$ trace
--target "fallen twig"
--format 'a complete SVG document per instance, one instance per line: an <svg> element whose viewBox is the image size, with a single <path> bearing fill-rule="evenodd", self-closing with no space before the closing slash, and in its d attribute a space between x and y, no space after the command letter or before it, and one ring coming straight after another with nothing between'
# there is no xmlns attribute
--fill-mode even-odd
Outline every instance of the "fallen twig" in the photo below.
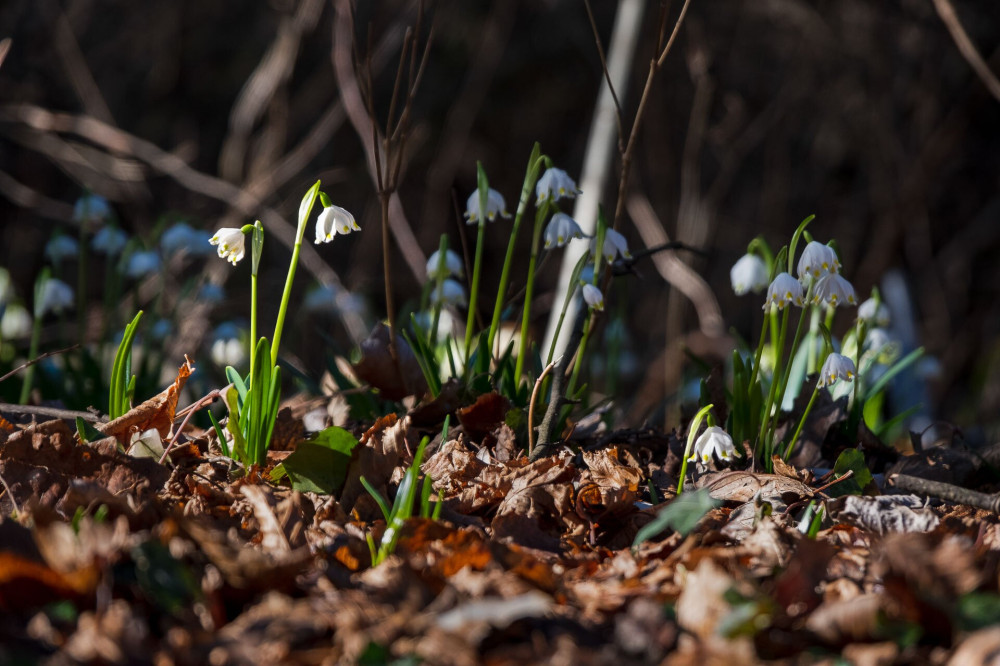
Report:
<svg viewBox="0 0 1000 666"><path fill-rule="evenodd" d="M933 497L990 511L994 513L1000 513L1000 496L983 493L954 485L902 474L895 474L888 479L892 485L898 489L917 494Z"/></svg>

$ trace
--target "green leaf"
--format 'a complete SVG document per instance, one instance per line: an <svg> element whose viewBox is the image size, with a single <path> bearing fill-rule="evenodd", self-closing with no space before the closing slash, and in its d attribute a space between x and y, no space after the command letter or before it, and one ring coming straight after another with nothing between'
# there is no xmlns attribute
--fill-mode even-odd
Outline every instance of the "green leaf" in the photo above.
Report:
<svg viewBox="0 0 1000 666"><path fill-rule="evenodd" d="M125 414L130 409L130 400L129 387L134 391L134 376L130 380L132 343L140 320L144 313L140 310L124 331L122 340L118 347L111 371L108 413L112 420Z"/></svg>
<svg viewBox="0 0 1000 666"><path fill-rule="evenodd" d="M865 463L863 454L855 449L849 449L842 452L838 457L834 467L834 478L840 478L849 471L853 471L853 476L833 485L825 491L830 497L837 497L850 494L861 495L864 488L874 480Z"/></svg>
<svg viewBox="0 0 1000 666"><path fill-rule="evenodd" d="M332 494L339 490L344 483L352 452L358 441L350 432L334 426L317 433L314 438L299 443L297 449L285 459L283 466L295 490Z"/></svg>
<svg viewBox="0 0 1000 666"><path fill-rule="evenodd" d="M964 631L969 632L1000 624L1000 596L986 592L971 592L960 597L957 606L957 624Z"/></svg>
<svg viewBox="0 0 1000 666"><path fill-rule="evenodd" d="M669 528L682 535L686 535L693 530L708 511L722 504L722 502L711 497L707 489L700 489L694 492L689 492L678 496L659 512L655 519L640 529L633 542L633 549L638 547L642 543L658 535Z"/></svg>
<svg viewBox="0 0 1000 666"><path fill-rule="evenodd" d="M82 418L77 416L75 420L78 434L82 442L93 442L105 437L105 435L99 431L93 426Z"/></svg>

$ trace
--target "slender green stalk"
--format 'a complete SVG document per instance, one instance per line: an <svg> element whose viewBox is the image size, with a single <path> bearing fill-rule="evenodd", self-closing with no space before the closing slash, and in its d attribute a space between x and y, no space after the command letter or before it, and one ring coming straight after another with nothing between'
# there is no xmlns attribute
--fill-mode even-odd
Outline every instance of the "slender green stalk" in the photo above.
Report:
<svg viewBox="0 0 1000 666"><path fill-rule="evenodd" d="M255 347L257 343L258 281L258 272L263 243L263 227L259 219L252 227L251 282L251 305L249 353L250 363L250 377L254 377L256 352Z"/></svg>
<svg viewBox="0 0 1000 666"><path fill-rule="evenodd" d="M682 460L677 489L678 496L682 493L686 474L688 460L691 455L692 448L702 421L708 413L714 406L712 403L704 407L697 412L689 425L689 431L686 445Z"/></svg>
<svg viewBox="0 0 1000 666"><path fill-rule="evenodd" d="M762 326L751 372L750 380L748 384L748 394L750 389L756 382L758 378L760 365L767 331L770 320L769 314L765 313L763 317Z"/></svg>
<svg viewBox="0 0 1000 666"><path fill-rule="evenodd" d="M772 409L775 403L776 392L782 370L781 364L782 354L778 353L773 371L771 386L766 400L758 439L758 443L766 448L767 460L770 460L770 442L767 438L772 414ZM779 350L783 350L785 342L785 337L789 313L789 305L782 311L782 319L779 331L777 346Z"/></svg>
<svg viewBox="0 0 1000 666"><path fill-rule="evenodd" d="M33 319L33 325L29 348L28 359L31 360L37 358L38 354L42 324L42 318L38 315L36 307L36 313ZM35 364L31 364L26 368L21 393L19 399L19 404L25 404L29 401L35 370Z"/></svg>
<svg viewBox="0 0 1000 666"><path fill-rule="evenodd" d="M473 335L473 329L478 298L482 259L484 245L485 223L485 219L481 217L478 224L477 242L473 270L473 277L470 289L465 341L465 355L467 363L471 355L471 346Z"/></svg>
<svg viewBox="0 0 1000 666"><path fill-rule="evenodd" d="M521 223L535 186L541 166L546 158L540 155L540 145L535 142L529 161L518 204L503 266L488 337L488 346L492 354L505 299L516 241Z"/></svg>
<svg viewBox="0 0 1000 666"><path fill-rule="evenodd" d="M566 395L572 397L575 389L577 380L581 370L582 364L590 334L596 324L597 314L592 311L585 324L584 330L575 360L573 369L567 386Z"/></svg>
<svg viewBox="0 0 1000 666"><path fill-rule="evenodd" d="M481 162L477 162L477 189L479 197L478 224L476 251L473 266L473 275L470 290L465 342L465 351L466 363L470 360L473 330L478 302L478 295L481 272L485 227L487 220L489 184L486 174Z"/></svg>
<svg viewBox="0 0 1000 666"><path fill-rule="evenodd" d="M788 459L801 432L805 422L813 406L818 394L819 388L818 381L811 397L794 433L788 443L783 456L784 461Z"/></svg>
<svg viewBox="0 0 1000 666"><path fill-rule="evenodd" d="M295 242L280 305L271 346L271 362L272 366L276 365L283 327L294 280L302 242L307 222L319 193L320 181L317 181L305 195L300 205L297 229Z"/></svg>
<svg viewBox="0 0 1000 666"><path fill-rule="evenodd" d="M439 243L439 258L436 272L435 287L436 296L434 304L432 308L432 321L429 336L430 345L433 349L437 342L441 308L442 308L443 289L447 260L448 239L447 235L442 234Z"/></svg>
<svg viewBox="0 0 1000 666"><path fill-rule="evenodd" d="M519 382L522 375L525 359L527 355L528 331L534 288L534 280L538 256L540 251L543 224L548 212L548 199L546 199L536 213L528 271L520 334L519 349L515 369L515 381Z"/></svg>

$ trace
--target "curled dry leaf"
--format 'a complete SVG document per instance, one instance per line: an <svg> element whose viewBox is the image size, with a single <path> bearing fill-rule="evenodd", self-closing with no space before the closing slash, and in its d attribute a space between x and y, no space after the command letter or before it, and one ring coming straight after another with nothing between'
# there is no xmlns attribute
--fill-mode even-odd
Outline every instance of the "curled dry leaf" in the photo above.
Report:
<svg viewBox="0 0 1000 666"><path fill-rule="evenodd" d="M467 433L474 438L478 438L497 429L504 421L506 414L510 407L509 401L503 396L495 392L480 395L472 405L457 410L458 419Z"/></svg>
<svg viewBox="0 0 1000 666"><path fill-rule="evenodd" d="M155 428L164 439L170 436L179 394L195 367L187 358L184 364L179 368L177 377L173 384L159 394L135 407L120 417L105 424L98 424L97 429L106 435L115 437L122 446L127 446L130 442L133 434Z"/></svg>
<svg viewBox="0 0 1000 666"><path fill-rule="evenodd" d="M780 497L786 501L812 497L814 493L811 488L798 480L775 474L759 474L741 471L730 471L704 476L698 484L698 488L707 488L713 498L725 501L746 502L751 500L759 493L765 499L772 497Z"/></svg>

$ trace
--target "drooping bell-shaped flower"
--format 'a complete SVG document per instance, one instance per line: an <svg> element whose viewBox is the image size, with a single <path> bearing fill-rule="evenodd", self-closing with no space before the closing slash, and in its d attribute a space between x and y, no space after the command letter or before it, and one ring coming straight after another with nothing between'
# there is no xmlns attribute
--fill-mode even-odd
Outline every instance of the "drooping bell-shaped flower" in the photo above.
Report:
<svg viewBox="0 0 1000 666"><path fill-rule="evenodd" d="M584 300L588 306L597 310L603 311L604 307L604 298L600 289L593 285L588 283L583 285L582 291Z"/></svg>
<svg viewBox="0 0 1000 666"><path fill-rule="evenodd" d="M857 317L861 320L878 327L885 327L889 325L890 321L890 315L888 307L883 303L874 298L870 298L860 304L858 308Z"/></svg>
<svg viewBox="0 0 1000 666"><path fill-rule="evenodd" d="M195 230L185 222L178 222L166 230L162 235L160 239L160 246L165 256L169 257L182 250L189 250L195 246L197 236Z"/></svg>
<svg viewBox="0 0 1000 666"><path fill-rule="evenodd" d="M853 380L856 374L856 368L853 360L846 356L833 352L828 356L821 369L817 385L819 387L829 386L841 379L849 381Z"/></svg>
<svg viewBox="0 0 1000 666"><path fill-rule="evenodd" d="M779 310L783 309L789 304L793 304L802 308L803 304L804 295L801 283L788 273L783 272L778 274L769 286L764 306L765 310L774 304Z"/></svg>
<svg viewBox="0 0 1000 666"><path fill-rule="evenodd" d="M563 170L556 168L548 168L536 183L536 206L547 200L556 201L562 198L573 198L581 192L577 187L575 181Z"/></svg>
<svg viewBox="0 0 1000 666"><path fill-rule="evenodd" d="M78 199L74 206L73 221L83 224L100 223L110 218L111 214L111 210L107 200L100 196L95 194L86 194Z"/></svg>
<svg viewBox="0 0 1000 666"><path fill-rule="evenodd" d="M436 280L440 277L446 278L452 275L460 277L464 276L464 266L461 257L456 253L450 250L446 250L443 267L442 271L440 250L435 250L427 261L426 268L428 279L432 280Z"/></svg>
<svg viewBox="0 0 1000 666"><path fill-rule="evenodd" d="M816 280L826 274L839 272L840 263L833 248L817 241L811 241L805 247L798 263L797 270L800 280L804 280L810 277Z"/></svg>
<svg viewBox="0 0 1000 666"><path fill-rule="evenodd" d="M336 234L349 234L353 231L361 231L360 227L351 213L345 209L334 205L323 208L318 217L314 242L318 244L332 241Z"/></svg>
<svg viewBox="0 0 1000 666"><path fill-rule="evenodd" d="M606 229L602 252L605 260L611 263L618 257L629 259L632 257L628 249L627 241L623 235L613 229ZM591 254L595 253L597 240L595 238L591 240L590 247Z"/></svg>
<svg viewBox="0 0 1000 666"><path fill-rule="evenodd" d="M856 298L853 286L843 277L835 273L827 273L816 282L812 299L814 304L824 303L833 307L856 304Z"/></svg>
<svg viewBox="0 0 1000 666"><path fill-rule="evenodd" d="M431 304L435 305L439 302L444 305L461 306L465 306L467 302L465 291L461 284L454 280L450 279L445 279L441 285L440 291L436 288L431 291L430 298Z"/></svg>
<svg viewBox="0 0 1000 666"><path fill-rule="evenodd" d="M483 218L490 222L495 221L496 217L510 218L511 214L507 211L504 197L497 191L489 187L487 194L486 212L480 211L480 199L478 190L473 191L468 197L465 215L468 224L477 224Z"/></svg>
<svg viewBox="0 0 1000 666"><path fill-rule="evenodd" d="M688 460L699 460L704 463L709 463L712 459L714 453L722 460L728 460L732 458L735 452L735 447L731 436L723 428L716 426L712 426L707 428L695 441L692 454Z"/></svg>
<svg viewBox="0 0 1000 666"><path fill-rule="evenodd" d="M35 305L35 317L42 317L49 313L61 313L74 306L74 291L67 283L51 277L42 284L39 300Z"/></svg>
<svg viewBox="0 0 1000 666"><path fill-rule="evenodd" d="M241 228L220 228L209 240L210 245L218 245L218 256L225 259L235 265L245 256L246 236Z"/></svg>
<svg viewBox="0 0 1000 666"><path fill-rule="evenodd" d="M32 328L32 316L24 306L16 303L8 303L4 309L3 315L0 318L0 336L4 341L15 339L27 338L31 334Z"/></svg>
<svg viewBox="0 0 1000 666"><path fill-rule="evenodd" d="M124 248L128 240L128 235L122 230L114 226L106 225L101 228L94 236L91 242L92 249L109 257L117 256Z"/></svg>
<svg viewBox="0 0 1000 666"><path fill-rule="evenodd" d="M561 247L565 245L572 239L584 238L584 235L579 225L573 218L563 212L558 212L553 215L544 231L544 248L549 249L555 247Z"/></svg>
<svg viewBox="0 0 1000 666"><path fill-rule="evenodd" d="M767 287L769 275L764 261L755 254L744 254L732 267L730 271L731 284L736 295L741 296L750 291L758 293Z"/></svg>
<svg viewBox="0 0 1000 666"><path fill-rule="evenodd" d="M79 245L77 241L70 236L63 234L58 234L50 239L45 246L44 253L46 257L54 264L58 267L64 260L76 257L79 251Z"/></svg>

